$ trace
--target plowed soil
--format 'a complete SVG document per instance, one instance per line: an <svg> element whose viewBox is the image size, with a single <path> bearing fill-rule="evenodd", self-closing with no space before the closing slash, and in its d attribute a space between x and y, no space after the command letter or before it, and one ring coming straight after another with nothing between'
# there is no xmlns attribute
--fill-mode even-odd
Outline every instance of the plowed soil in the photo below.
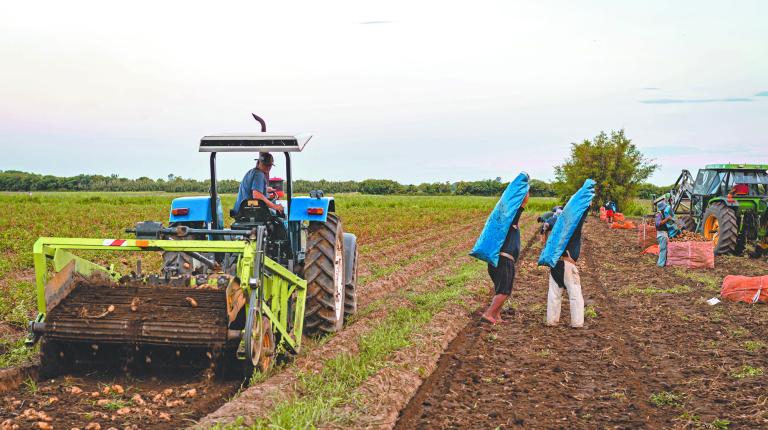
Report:
<svg viewBox="0 0 768 430"><path fill-rule="evenodd" d="M39 423L48 423L57 429L84 428L91 423L98 423L101 429L128 428L177 429L194 425L199 419L216 410L237 394L241 398L248 398L251 392L289 393L276 384L283 378L290 380L294 365L248 390L240 390L246 382L241 378L213 378L209 369L191 368L170 374L165 370L142 369L141 373L118 371L92 371L92 367L83 366L53 380L23 384L16 390L0 395L0 424L7 420L22 429L39 427ZM373 301L396 291L425 276L435 276L449 270L457 255L465 255L483 221L479 215L476 219L458 219L455 223L441 226L439 233L431 229L408 235L390 245L361 254L359 272L371 281L359 287L359 306L363 308ZM356 335L376 325L376 319L382 317L380 311L358 317L341 333L322 346L314 348L308 343L308 349L293 362L299 367L319 363L321 359L356 346ZM233 404L233 419L238 415L255 413L249 408L245 409ZM117 368L123 368L122 363L129 354L115 351L114 361L120 363ZM89 315L103 313L103 307L86 308ZM83 306L75 306L78 313ZM152 358L154 363L160 358ZM122 304L132 302L123 300Z"/></svg>
<svg viewBox="0 0 768 430"><path fill-rule="evenodd" d="M402 413L396 428L541 428L545 429L610 428L768 428L768 340L768 312L765 306L737 303L705 304L706 299L717 296L723 277L728 274L763 275L768 272L766 262L739 257L717 257L716 270L656 269L654 256L639 256L635 230L613 230L593 217L585 226L580 268L583 291L589 310L584 329L570 329L568 302L564 300L560 326L544 326L548 270L535 267L536 251L524 255L513 292L513 305L505 324L494 326L471 322L449 346L436 371L428 378Z"/></svg>

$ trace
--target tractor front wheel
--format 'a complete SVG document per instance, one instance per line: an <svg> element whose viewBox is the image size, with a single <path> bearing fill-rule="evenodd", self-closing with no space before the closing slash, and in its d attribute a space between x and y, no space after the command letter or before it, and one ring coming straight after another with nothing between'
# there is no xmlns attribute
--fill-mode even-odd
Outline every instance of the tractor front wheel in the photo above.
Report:
<svg viewBox="0 0 768 430"><path fill-rule="evenodd" d="M304 326L305 332L312 334L334 333L342 330L344 319L345 299L343 232L342 225L340 218L334 214L329 214L325 223L315 222L310 223L307 241L307 253L304 266L304 275L307 282L307 295Z"/></svg>
<svg viewBox="0 0 768 430"><path fill-rule="evenodd" d="M714 252L716 255L729 254L733 253L737 248L738 234L738 224L735 210L731 209L721 202L715 202L705 211L704 218L703 233L706 239L714 241Z"/></svg>

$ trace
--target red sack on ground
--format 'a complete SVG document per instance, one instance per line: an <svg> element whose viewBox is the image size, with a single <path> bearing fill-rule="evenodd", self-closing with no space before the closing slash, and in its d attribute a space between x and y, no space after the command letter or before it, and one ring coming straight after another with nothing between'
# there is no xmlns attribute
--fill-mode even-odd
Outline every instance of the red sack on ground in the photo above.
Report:
<svg viewBox="0 0 768 430"><path fill-rule="evenodd" d="M635 228L635 224L630 221L626 221L622 222L615 222L609 227L612 229L633 229Z"/></svg>
<svg viewBox="0 0 768 430"><path fill-rule="evenodd" d="M607 219L607 215L606 210L604 207L600 207L600 220L602 221L606 221Z"/></svg>
<svg viewBox="0 0 768 430"><path fill-rule="evenodd" d="M689 242L669 242L667 254L667 266L678 266L690 268L714 268L714 244L710 241L691 241Z"/></svg>
<svg viewBox="0 0 768 430"><path fill-rule="evenodd" d="M768 276L751 277L735 275L727 275L723 281L721 292L721 297L728 300L735 301L739 301L749 303L754 303L759 302L764 303L768 303Z"/></svg>
<svg viewBox="0 0 768 430"><path fill-rule="evenodd" d="M613 216L614 221L624 221L625 219L624 214L619 212L615 212Z"/></svg>
<svg viewBox="0 0 768 430"><path fill-rule="evenodd" d="M647 254L658 255L660 251L659 244L650 246L643 251L642 252L641 254Z"/></svg>

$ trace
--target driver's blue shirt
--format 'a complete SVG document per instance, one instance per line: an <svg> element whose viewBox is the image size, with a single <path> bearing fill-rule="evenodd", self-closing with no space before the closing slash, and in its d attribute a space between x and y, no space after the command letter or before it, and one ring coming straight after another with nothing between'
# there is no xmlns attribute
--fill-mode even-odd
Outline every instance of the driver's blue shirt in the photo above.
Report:
<svg viewBox="0 0 768 430"><path fill-rule="evenodd" d="M253 191L258 191L265 195L266 195L267 185L267 179L265 174L260 170L256 168L253 168L246 173L240 184L237 198L233 210L238 211L243 200L251 199L253 195Z"/></svg>

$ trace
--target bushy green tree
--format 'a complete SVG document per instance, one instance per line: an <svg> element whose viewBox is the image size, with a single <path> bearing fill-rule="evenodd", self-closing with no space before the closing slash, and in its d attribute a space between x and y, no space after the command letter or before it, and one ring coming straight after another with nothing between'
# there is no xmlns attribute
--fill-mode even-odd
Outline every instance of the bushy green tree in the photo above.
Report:
<svg viewBox="0 0 768 430"><path fill-rule="evenodd" d="M360 192L367 194L398 194L404 192L404 187L396 181L383 179L366 179L360 183Z"/></svg>
<svg viewBox="0 0 768 430"><path fill-rule="evenodd" d="M466 181L457 182L456 187L455 194L460 195L480 195L487 196L500 195L508 185L508 183L503 183L498 180L492 180L466 182Z"/></svg>
<svg viewBox="0 0 768 430"><path fill-rule="evenodd" d="M555 167L555 190L561 198L566 199L581 187L587 178L591 178L597 182L596 193L593 205L597 206L609 199L615 200L618 204L620 210L628 204L637 194L640 186L659 166L646 159L643 155L625 134L623 129L618 131L611 131L609 136L603 131L591 140L586 139L582 142L572 144L570 157L561 165Z"/></svg>
<svg viewBox="0 0 768 430"><path fill-rule="evenodd" d="M552 197L556 196L554 188L552 184L542 180L535 179L531 179L529 183L530 187L530 192L531 196L538 197Z"/></svg>

